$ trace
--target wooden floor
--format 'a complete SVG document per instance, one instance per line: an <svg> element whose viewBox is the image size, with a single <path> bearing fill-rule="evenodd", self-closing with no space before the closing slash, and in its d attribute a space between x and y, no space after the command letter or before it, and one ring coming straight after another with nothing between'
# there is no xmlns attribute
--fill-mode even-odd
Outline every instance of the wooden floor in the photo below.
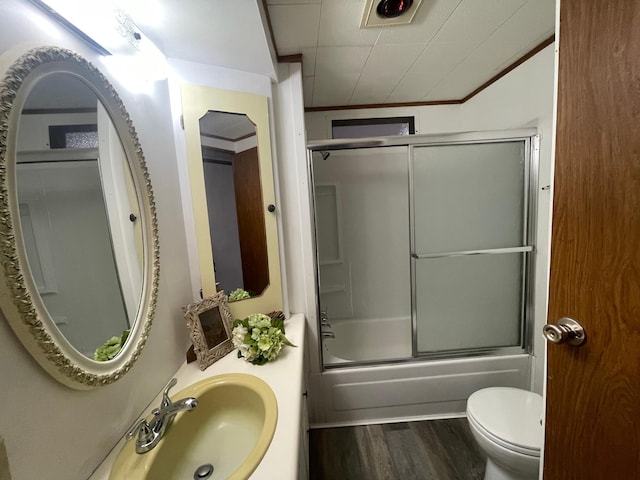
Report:
<svg viewBox="0 0 640 480"><path fill-rule="evenodd" d="M309 435L310 449L309 460L310 480L432 480L479 480L483 478L486 458L473 439L465 418L457 419L426 421L311 430Z"/></svg>

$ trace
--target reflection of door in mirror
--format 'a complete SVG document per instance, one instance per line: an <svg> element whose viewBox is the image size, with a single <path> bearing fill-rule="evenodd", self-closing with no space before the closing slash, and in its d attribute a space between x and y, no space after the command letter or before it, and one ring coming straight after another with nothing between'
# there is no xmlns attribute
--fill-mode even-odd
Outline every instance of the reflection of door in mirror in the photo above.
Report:
<svg viewBox="0 0 640 480"><path fill-rule="evenodd" d="M95 350L109 339L129 329L135 320L142 291L141 268L141 253L135 249L141 235L128 216L135 214L139 215L137 201L131 189L131 175L121 143L108 115L91 89L70 75L59 73L46 77L37 83L27 99L21 116L18 134L17 185L24 245L33 279L43 303L60 331L79 352L92 358Z"/></svg>
<svg viewBox="0 0 640 480"><path fill-rule="evenodd" d="M216 281L225 292L230 293L238 289L244 290L251 296L259 296L269 284L267 251L256 131L255 126L246 115L214 111L210 111L199 120L205 185L214 268Z"/></svg>

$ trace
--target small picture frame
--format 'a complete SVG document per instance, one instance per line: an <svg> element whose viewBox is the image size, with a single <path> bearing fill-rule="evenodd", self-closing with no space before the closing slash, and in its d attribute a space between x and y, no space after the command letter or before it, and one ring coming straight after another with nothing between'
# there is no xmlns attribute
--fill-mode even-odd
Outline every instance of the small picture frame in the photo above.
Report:
<svg viewBox="0 0 640 480"><path fill-rule="evenodd" d="M232 351L234 347L231 340L231 334L233 321L224 292L220 291L215 294L200 301L189 305L184 310L187 327L190 331L190 336L199 365L200 369L204 370L209 366Z"/></svg>

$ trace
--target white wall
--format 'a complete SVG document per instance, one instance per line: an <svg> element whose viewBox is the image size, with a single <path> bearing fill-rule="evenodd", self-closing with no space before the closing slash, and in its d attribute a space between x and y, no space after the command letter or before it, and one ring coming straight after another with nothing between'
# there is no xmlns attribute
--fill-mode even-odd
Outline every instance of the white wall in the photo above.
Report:
<svg viewBox="0 0 640 480"><path fill-rule="evenodd" d="M49 125L98 124L95 113L67 114L39 114L23 115L19 123L18 152L29 152L30 163L21 165L17 172L17 182L21 207L26 205L30 213L30 223L34 231L34 242L27 248L33 273L34 261L40 261L39 267L52 282L51 288L40 289L45 304L62 332L75 348L91 358L96 348L115 335L119 336L129 325L119 281L112 249L112 239L108 230L105 201L99 175L104 172L104 163L98 168L98 149L84 154L83 161L48 162L47 153L57 153L49 149ZM134 319L139 290L130 295L135 306L129 318Z"/></svg>
<svg viewBox="0 0 640 480"><path fill-rule="evenodd" d="M423 107L366 109L342 111L312 112L305 114L307 139L314 140L330 138L330 124L333 119L361 118L414 115L416 119L416 133L431 134L472 131L515 129L529 127L535 127L541 136L537 217L538 230L535 270L535 302L534 353L535 357L532 386L535 391L542 392L543 378L543 342L539 333L546 319L550 232L550 197L548 189L541 189L551 183L551 164L554 64L554 45L551 45L464 104ZM294 257L290 261L312 271L313 256ZM315 306L309 301L306 312L310 322L310 335L315 335ZM295 304L304 297L298 291L290 291L290 303ZM288 238L287 250L294 248L300 253L301 247L293 244L297 239ZM318 365L313 360L315 342L310 342L312 359L311 365ZM301 190L299 199L304 200L309 189ZM303 182L307 172L301 172L297 180Z"/></svg>
<svg viewBox="0 0 640 480"><path fill-rule="evenodd" d="M50 254L51 264L46 266L52 278L52 288L47 291L39 290L47 309L62 332L75 348L92 359L94 350L113 336L119 336L129 325L117 274L97 160L87 162L62 162L21 165L18 171L18 187L21 209L23 204L29 205L35 237L32 249L27 248L30 264L33 272L34 261L46 254Z"/></svg>
<svg viewBox="0 0 640 480"><path fill-rule="evenodd" d="M178 177L167 81L151 84L145 93L133 91L123 79L110 73L95 53L25 0L3 0L0 4L0 54L19 44L54 45L75 50L100 68L119 92L137 130L147 162L154 191L159 223L161 264L158 309L146 348L132 370L117 383L91 391L76 391L63 386L44 372L17 340L5 319L0 316L0 434L4 439L13 478L86 479L181 363L188 345L188 336L180 308L192 300L191 294L179 187L174 178Z"/></svg>
<svg viewBox="0 0 640 480"><path fill-rule="evenodd" d="M310 219L310 188L306 164L306 143L302 83L302 65L297 63L278 64L278 83L274 91L274 120L272 128L276 135L277 150L274 156L274 170L279 186L278 190L280 207L277 212L280 218L280 223L281 255L284 260L283 279L286 283L287 299L291 313L304 313L309 325L317 325L316 307L314 241ZM316 328L307 329L307 341L312 347L304 352L307 356L305 366L317 372L321 367L317 353L318 339Z"/></svg>

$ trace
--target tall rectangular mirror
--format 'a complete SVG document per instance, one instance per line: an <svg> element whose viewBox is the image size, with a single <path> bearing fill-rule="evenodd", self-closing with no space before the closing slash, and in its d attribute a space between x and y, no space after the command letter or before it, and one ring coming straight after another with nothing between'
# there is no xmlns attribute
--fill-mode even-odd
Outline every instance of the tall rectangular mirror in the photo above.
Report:
<svg viewBox="0 0 640 480"><path fill-rule="evenodd" d="M230 297L230 309L234 318L243 318L252 313L282 310L282 294L273 180L267 98L257 95L184 84L182 90L184 125L202 290L204 298L211 296L221 289Z"/></svg>

